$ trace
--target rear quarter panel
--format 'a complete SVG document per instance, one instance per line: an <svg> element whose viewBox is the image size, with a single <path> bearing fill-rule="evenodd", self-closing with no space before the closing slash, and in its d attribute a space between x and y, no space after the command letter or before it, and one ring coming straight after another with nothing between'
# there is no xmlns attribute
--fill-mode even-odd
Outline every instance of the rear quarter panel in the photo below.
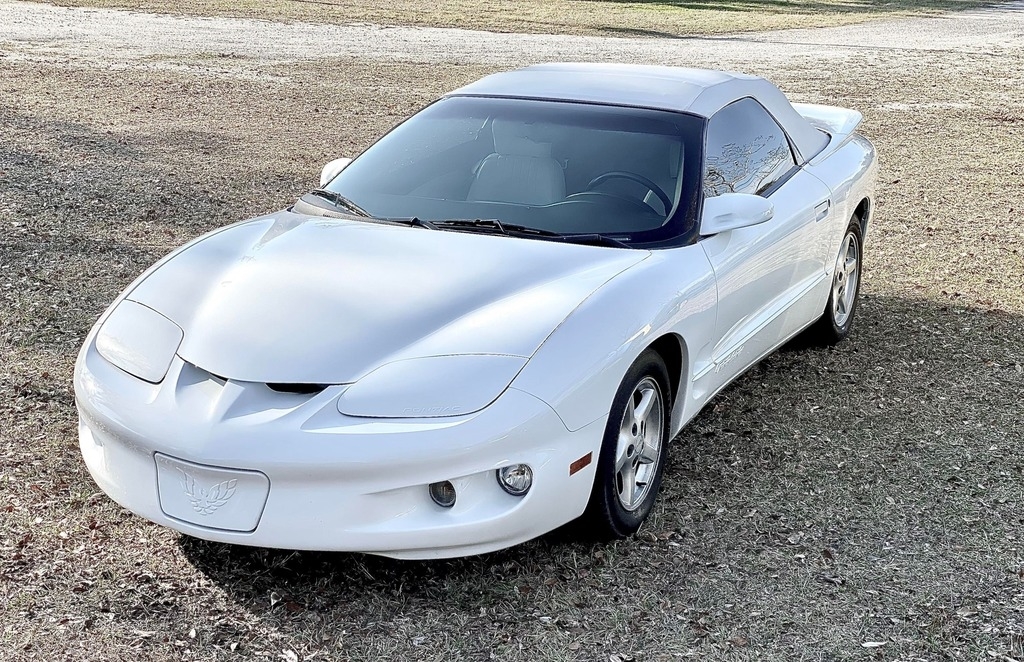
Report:
<svg viewBox="0 0 1024 662"><path fill-rule="evenodd" d="M832 192L831 201L831 234L829 238L829 255L836 255L848 223L862 202L866 202L864 215L861 220L865 241L873 210L878 166L875 148L868 139L855 133L843 145L820 160L814 160L807 167L808 171L827 185ZM834 268L834 261L827 261L826 267L829 274Z"/></svg>

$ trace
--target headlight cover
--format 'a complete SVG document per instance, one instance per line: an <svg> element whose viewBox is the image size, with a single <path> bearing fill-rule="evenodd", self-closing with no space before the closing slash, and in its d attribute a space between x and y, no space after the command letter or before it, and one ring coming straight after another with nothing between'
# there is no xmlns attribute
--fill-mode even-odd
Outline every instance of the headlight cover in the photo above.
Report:
<svg viewBox="0 0 1024 662"><path fill-rule="evenodd" d="M437 356L402 360L383 365L350 386L339 398L338 410L348 416L387 418L411 418L459 416L479 411L491 403L504 391L527 362L527 357L487 354Z"/></svg>
<svg viewBox="0 0 1024 662"><path fill-rule="evenodd" d="M130 300L123 300L104 321L96 337L96 349L101 356L116 367L140 379L155 384L162 381L183 338L183 331L172 321L150 308Z"/></svg>

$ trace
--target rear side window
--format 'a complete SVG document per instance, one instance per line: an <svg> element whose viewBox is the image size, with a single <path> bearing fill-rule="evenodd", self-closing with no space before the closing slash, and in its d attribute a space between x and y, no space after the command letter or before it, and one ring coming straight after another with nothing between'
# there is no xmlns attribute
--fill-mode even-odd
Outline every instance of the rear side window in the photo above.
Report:
<svg viewBox="0 0 1024 662"><path fill-rule="evenodd" d="M754 99L746 98L735 102L718 111L709 121L707 129L706 156L703 183L705 196L711 197L731 192L765 195L771 192L772 187L786 179L796 166L796 161L785 133L771 115Z"/></svg>

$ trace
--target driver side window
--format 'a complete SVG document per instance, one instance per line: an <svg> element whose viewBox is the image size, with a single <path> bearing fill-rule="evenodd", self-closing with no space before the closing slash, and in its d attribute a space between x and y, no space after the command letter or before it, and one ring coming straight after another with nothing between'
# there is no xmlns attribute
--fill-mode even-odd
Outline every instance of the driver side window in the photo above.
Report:
<svg viewBox="0 0 1024 662"><path fill-rule="evenodd" d="M735 102L718 111L709 121L707 130L706 155L703 183L705 196L710 197L732 192L740 193L763 194L789 176L796 167L796 161L785 133L771 115L754 99L746 98Z"/></svg>

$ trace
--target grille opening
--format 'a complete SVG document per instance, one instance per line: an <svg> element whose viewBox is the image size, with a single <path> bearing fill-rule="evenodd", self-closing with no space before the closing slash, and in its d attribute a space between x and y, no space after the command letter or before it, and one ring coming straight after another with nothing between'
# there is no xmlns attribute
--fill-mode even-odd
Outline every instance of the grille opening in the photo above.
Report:
<svg viewBox="0 0 1024 662"><path fill-rule="evenodd" d="M322 384L286 383L266 383L267 387L277 392L284 393L311 395L319 393L326 389L328 385Z"/></svg>

